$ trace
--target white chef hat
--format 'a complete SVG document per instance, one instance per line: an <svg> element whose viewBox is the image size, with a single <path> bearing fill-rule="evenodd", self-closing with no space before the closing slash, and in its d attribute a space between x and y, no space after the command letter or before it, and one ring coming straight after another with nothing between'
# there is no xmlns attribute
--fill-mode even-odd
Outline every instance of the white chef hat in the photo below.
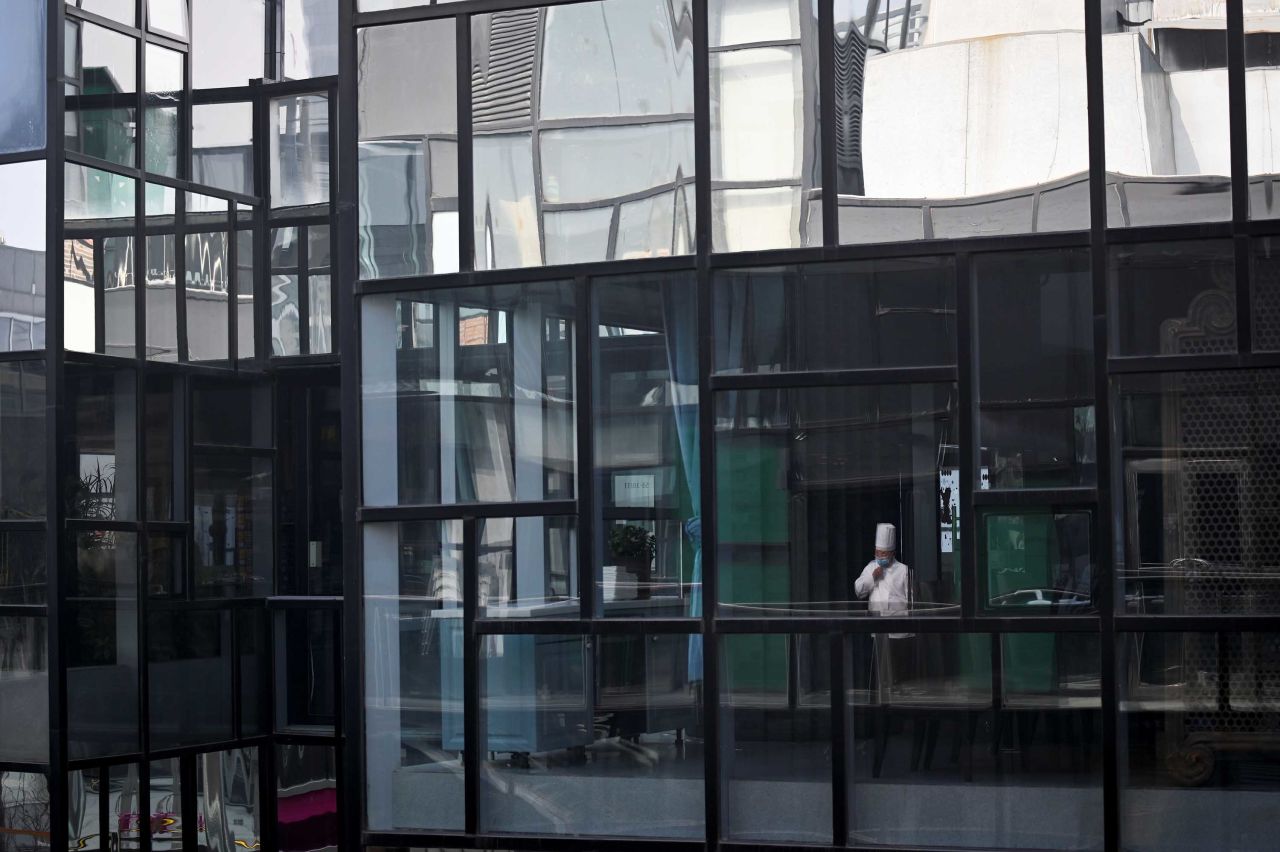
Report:
<svg viewBox="0 0 1280 852"><path fill-rule="evenodd" d="M896 531L894 525L887 523L881 523L876 526L875 548L881 550L894 550L896 543Z"/></svg>

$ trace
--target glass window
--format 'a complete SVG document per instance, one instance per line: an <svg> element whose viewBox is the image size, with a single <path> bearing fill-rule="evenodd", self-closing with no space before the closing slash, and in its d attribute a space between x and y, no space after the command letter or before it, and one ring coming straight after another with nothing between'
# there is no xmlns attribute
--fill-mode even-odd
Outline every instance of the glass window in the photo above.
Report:
<svg viewBox="0 0 1280 852"><path fill-rule="evenodd" d="M129 224L135 215L135 181L131 178L69 162L65 164L64 216L68 229L89 229L97 225L110 225L117 228Z"/></svg>
<svg viewBox="0 0 1280 852"><path fill-rule="evenodd" d="M297 80L336 74L338 69L339 0L283 0L283 47L284 79Z"/></svg>
<svg viewBox="0 0 1280 852"><path fill-rule="evenodd" d="M594 458L598 488L596 604L607 615L700 616L701 610L700 464L698 406L698 336L696 286L691 274L595 279L591 289L596 332L593 336Z"/></svg>
<svg viewBox="0 0 1280 852"><path fill-rule="evenodd" d="M272 355L287 356L302 354L302 323L299 299L300 264L299 229L295 227L273 229L271 252L271 313Z"/></svg>
<svg viewBox="0 0 1280 852"><path fill-rule="evenodd" d="M64 638L67 678L69 755L73 759L88 759L138 751L139 747L139 690L140 650L137 633L138 550L136 533L101 531L83 531L72 534L66 591L68 628Z"/></svg>
<svg viewBox="0 0 1280 852"><path fill-rule="evenodd" d="M0 352L21 351L44 348L45 342L46 164L43 160L0 165ZM0 116L7 114L0 96Z"/></svg>
<svg viewBox="0 0 1280 852"><path fill-rule="evenodd" d="M576 469L575 449L573 348L575 311L573 286L565 281L430 291L396 296L369 297L363 300L363 421L364 503L371 505L496 502L573 498Z"/></svg>
<svg viewBox="0 0 1280 852"><path fill-rule="evenodd" d="M18 0L7 6L6 25L0 29L0 56L5 56L5 73L0 82L0 155L44 148L46 137L46 20L48 4L42 0ZM0 198L6 194L0 188Z"/></svg>
<svg viewBox="0 0 1280 852"><path fill-rule="evenodd" d="M1255 352L1280 352L1280 239L1265 237L1252 241L1251 268L1252 308L1252 343ZM4 342L0 341L0 350Z"/></svg>
<svg viewBox="0 0 1280 852"><path fill-rule="evenodd" d="M0 615L0 640L3 644L3 653L0 657L0 762L43 763L48 761L49 726L48 697L48 624L45 618ZM0 805L0 820L7 810ZM7 785L3 791L6 796L10 793Z"/></svg>
<svg viewBox="0 0 1280 852"><path fill-rule="evenodd" d="M183 827L181 822L183 797L182 792L181 760L177 757L150 761L149 767L149 791L150 801L149 818L147 824L151 839L151 849L155 852L180 852L183 847Z"/></svg>
<svg viewBox="0 0 1280 852"><path fill-rule="evenodd" d="M288 609L277 615L278 664L277 679L277 730L304 733L333 734L337 711L336 669L340 658L338 652L338 610L307 609L303 610Z"/></svg>
<svg viewBox="0 0 1280 852"><path fill-rule="evenodd" d="M68 5L86 12L106 17L131 26L136 24L134 0L68 0Z"/></svg>
<svg viewBox="0 0 1280 852"><path fill-rule="evenodd" d="M202 451L195 452L193 460L193 541L195 593L197 598L256 597L268 595L272 589L273 554L272 459L268 456L229 452Z"/></svg>
<svg viewBox="0 0 1280 852"><path fill-rule="evenodd" d="M141 802L140 767L136 763L112 765L103 770L107 788L106 801L111 809L107 817L108 830L104 842L104 849L142 848L142 825L139 812Z"/></svg>
<svg viewBox="0 0 1280 852"><path fill-rule="evenodd" d="M1264 849L1274 844L1273 805L1280 788L1274 770L1275 721L1280 704L1280 633L1174 633L1120 634L1117 660L1120 719L1117 732L1120 776L1120 827L1122 847L1140 852L1191 852L1207 848Z"/></svg>
<svg viewBox="0 0 1280 852"><path fill-rule="evenodd" d="M337 852L340 833L338 809L338 779L335 750L332 746L286 744L276 746L276 841L279 852Z"/></svg>
<svg viewBox="0 0 1280 852"><path fill-rule="evenodd" d="M307 229L308 239L308 354L326 354L335 351L333 335L333 295L330 238L330 226L312 226Z"/></svg>
<svg viewBox="0 0 1280 852"><path fill-rule="evenodd" d="M103 311L103 325L101 349L105 354L133 358L136 354L136 320L135 301L137 289L135 283L135 239L131 237L106 237L101 240L101 280Z"/></svg>
<svg viewBox="0 0 1280 852"><path fill-rule="evenodd" d="M101 792L103 788L100 768L70 771L67 776L68 822L68 847L89 852L101 852L106 842L102 832L101 805Z"/></svg>
<svg viewBox="0 0 1280 852"><path fill-rule="evenodd" d="M1075 615L1093 612L1096 577L1093 567L1092 536L1092 512L1085 510L1024 510L980 512L979 546L980 562L986 568L982 578L985 606L991 615Z"/></svg>
<svg viewBox="0 0 1280 852"><path fill-rule="evenodd" d="M1231 173L1228 105L1226 7L1201 5L1196 11L1164 8L1117 16L1115 0L1097 0L1102 5L1108 219L1108 227L1159 225L1231 219Z"/></svg>
<svg viewBox="0 0 1280 852"><path fill-rule="evenodd" d="M192 425L195 444L248 447L267 449L273 447L272 418L272 398L269 385L210 381L196 381L192 395Z"/></svg>
<svg viewBox="0 0 1280 852"><path fill-rule="evenodd" d="M196 183L228 191L251 195L255 193L254 180L253 113L252 104L245 102L197 104L192 107L192 178Z"/></svg>
<svg viewBox="0 0 1280 852"><path fill-rule="evenodd" d="M187 36L187 0L147 0L148 20L148 25L151 30L158 30L178 37L185 40Z"/></svg>
<svg viewBox="0 0 1280 852"><path fill-rule="evenodd" d="M461 603L462 522L422 522L364 525L364 654L366 818L370 830L463 830L464 810L463 752L464 747L463 618Z"/></svg>
<svg viewBox="0 0 1280 852"><path fill-rule="evenodd" d="M177 297L177 244L175 234L158 234L146 236L146 345L147 359L174 362L178 360Z"/></svg>
<svg viewBox="0 0 1280 852"><path fill-rule="evenodd" d="M143 439L146 450L144 457L144 502L146 518L153 521L176 521L185 519L184 446L180 438L182 425L179 408L183 387L172 378L152 374L146 377L144 409Z"/></svg>
<svg viewBox="0 0 1280 852"><path fill-rule="evenodd" d="M1117 589L1117 603L1130 613L1171 614L1280 614L1280 539L1271 531L1280 508L1280 470L1275 463L1275 439L1280 421L1280 371L1205 372L1120 377L1117 384L1119 429L1117 478L1123 477L1124 495L1123 565Z"/></svg>
<svg viewBox="0 0 1280 852"><path fill-rule="evenodd" d="M512 635L482 637L481 701L486 754L480 808L482 830L524 834L600 835L701 839L704 835L704 761L701 745L685 738L701 738L701 710L693 673L701 674L701 637L677 635L626 635L589 637L565 635Z"/></svg>
<svg viewBox="0 0 1280 852"><path fill-rule="evenodd" d="M849 788L849 843L861 846L963 847L1097 850L1103 848L1103 813L1099 636L1088 634L932 634L859 634L849 637L847 748Z"/></svg>
<svg viewBox="0 0 1280 852"><path fill-rule="evenodd" d="M197 815L196 840L198 848L212 852L236 852L241 849L261 849L262 827L260 761L257 747L250 747L195 755Z"/></svg>
<svg viewBox="0 0 1280 852"><path fill-rule="evenodd" d="M713 243L717 251L795 247L822 244L818 27L817 4L809 0L711 0L709 12Z"/></svg>
<svg viewBox="0 0 1280 852"><path fill-rule="evenodd" d="M472 20L472 103L475 218L473 224L477 269L687 254L693 250L693 73L690 1L607 0L474 16ZM647 38L626 38L622 34L644 32Z"/></svg>
<svg viewBox="0 0 1280 852"><path fill-rule="evenodd" d="M185 598L187 587L186 576L185 537L180 535L170 535L153 531L148 534L147 545L147 595L157 598Z"/></svg>
<svg viewBox="0 0 1280 852"><path fill-rule="evenodd" d="M1089 153L1085 61L1085 7L1079 3L1042 3L971 8L970 4L844 0L835 4L835 154L841 243L864 243L1085 229L1089 227ZM1115 16L1114 2L1105 14Z"/></svg>
<svg viewBox="0 0 1280 852"><path fill-rule="evenodd" d="M182 115L181 106L185 96L184 55L152 44L146 44L146 100L144 166L149 171L176 178L179 174L179 144ZM182 6L185 15L185 2Z"/></svg>
<svg viewBox="0 0 1280 852"><path fill-rule="evenodd" d="M98 302L97 298L98 280L101 276L100 265L102 258L98 250L102 241L90 238L64 240L63 291L63 305L64 317L63 344L65 351L96 352L98 348Z"/></svg>
<svg viewBox="0 0 1280 852"><path fill-rule="evenodd" d="M47 488L45 462L48 429L45 413L47 404L44 362L0 363L0 519L23 520L42 518L46 515Z"/></svg>
<svg viewBox="0 0 1280 852"><path fill-rule="evenodd" d="M72 414L64 448L66 462L76 479L64 487L68 517L107 520L133 520L137 518L136 454L137 408L135 374L130 370L106 371L68 370L68 411Z"/></svg>
<svg viewBox="0 0 1280 852"><path fill-rule="evenodd" d="M137 64L137 40L101 26L71 19L67 23L65 86L66 101L65 144L68 151L131 167L135 165L136 97L138 81Z"/></svg>
<svg viewBox="0 0 1280 852"><path fill-rule="evenodd" d="M1061 487L1094 485L1097 474L1094 386L1092 284L1087 250L977 255L972 260L974 285L979 389L979 480L981 488Z"/></svg>
<svg viewBox="0 0 1280 852"><path fill-rule="evenodd" d="M716 274L714 288L715 370L725 373L737 373L934 366L956 364L956 287L954 262L951 258L923 258L736 270Z"/></svg>
<svg viewBox="0 0 1280 852"><path fill-rule="evenodd" d="M271 665L271 653L267 636L267 611L255 608L240 608L233 611L234 625L237 634L236 643L239 665L237 686L240 710L240 735L245 737L270 733L271 721L266 708L271 692L267 679L270 675Z"/></svg>
<svg viewBox="0 0 1280 852"><path fill-rule="evenodd" d="M720 639L720 736L722 837L729 840L774 843L796 842L822 844L832 843L832 798L830 644L828 636L782 635L726 635Z"/></svg>
<svg viewBox="0 0 1280 852"><path fill-rule="evenodd" d="M579 613L578 570L578 543L575 517L488 518L478 521L479 616L484 617L551 617L577 619Z"/></svg>
<svg viewBox="0 0 1280 852"><path fill-rule="evenodd" d="M47 602L46 588L47 568L44 532L11 531L0 529L0 604L43 605Z"/></svg>
<svg viewBox="0 0 1280 852"><path fill-rule="evenodd" d="M0 770L0 832L7 836L15 849L38 848L41 843L46 843L50 830L48 778L44 773Z"/></svg>
<svg viewBox="0 0 1280 852"><path fill-rule="evenodd" d="M1117 246L1110 248L1111 334L1113 355L1191 355L1235 353L1237 345L1234 249L1229 241L1184 241Z"/></svg>
<svg viewBox="0 0 1280 852"><path fill-rule="evenodd" d="M896 616L958 613L961 549L957 543L959 523L953 494L957 491L956 387L949 384L907 384L845 388L732 392L717 394L715 453L716 459L718 602L721 614L739 616L851 614Z"/></svg>
<svg viewBox="0 0 1280 852"><path fill-rule="evenodd" d="M230 613L181 609L153 610L147 614L148 673L150 740L152 748L157 749L226 741L232 738L232 698L233 694Z"/></svg>
<svg viewBox="0 0 1280 852"><path fill-rule="evenodd" d="M267 0L191 0L192 27L193 87L199 89L244 86L251 80L266 77L264 48L268 5L273 9L276 4Z"/></svg>
<svg viewBox="0 0 1280 852"><path fill-rule="evenodd" d="M273 208L318 205L328 205L330 193L330 143L328 101L325 95L302 95L275 99L270 104L271 203Z"/></svg>
<svg viewBox="0 0 1280 852"><path fill-rule="evenodd" d="M254 305L256 287L254 233L248 229L235 232L236 248L235 321L237 332L237 357L241 359L252 359L257 357L257 341Z"/></svg>
<svg viewBox="0 0 1280 852"><path fill-rule="evenodd" d="M453 20L419 22L360 30L358 38L359 70L360 278L378 278L455 272L459 269L457 139L456 29ZM431 86L420 86L417 81L433 81Z"/></svg>
<svg viewBox="0 0 1280 852"><path fill-rule="evenodd" d="M226 232L188 234L185 239L185 262L186 337L189 359L193 361L208 360L226 360L229 356L229 301L228 236Z"/></svg>

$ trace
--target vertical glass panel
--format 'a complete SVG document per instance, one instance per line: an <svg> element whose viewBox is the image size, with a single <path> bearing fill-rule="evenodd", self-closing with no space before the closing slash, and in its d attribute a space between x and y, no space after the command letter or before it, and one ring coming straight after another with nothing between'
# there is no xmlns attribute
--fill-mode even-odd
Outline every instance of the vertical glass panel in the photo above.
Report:
<svg viewBox="0 0 1280 852"><path fill-rule="evenodd" d="M182 803L183 799L180 766L180 758L167 758L151 761L149 765L149 785L150 807L148 824L151 840L151 849L155 852L179 852L183 849Z"/></svg>
<svg viewBox="0 0 1280 852"><path fill-rule="evenodd" d="M136 533L100 531L84 531L73 534L68 554L66 651L68 710L68 742L70 759L85 759L134 752L139 749L139 691L140 651L137 633L138 550Z"/></svg>
<svg viewBox="0 0 1280 852"><path fill-rule="evenodd" d="M1280 613L1280 541L1272 530L1279 509L1280 471L1275 462L1275 437L1280 429L1280 371L1203 372L1123 377L1118 381L1120 429L1116 475L1124 480L1124 561L1116 596L1127 612L1178 615L1245 614L1256 615Z"/></svg>
<svg viewBox="0 0 1280 852"><path fill-rule="evenodd" d="M98 302L97 297L98 281L102 276L101 265L100 240L80 238L64 240L63 291L63 309L64 315L63 344L64 350L79 352L97 352L97 338Z"/></svg>
<svg viewBox="0 0 1280 852"><path fill-rule="evenodd" d="M328 204L330 195L330 141L327 97L323 95L301 95L276 99L270 103L271 204L274 208Z"/></svg>
<svg viewBox="0 0 1280 852"><path fill-rule="evenodd" d="M832 802L830 640L827 636L779 635L725 635L720 641L721 809L722 831L725 839L776 843L832 843Z"/></svg>
<svg viewBox="0 0 1280 852"><path fill-rule="evenodd" d="M1280 352L1280 240L1269 236L1252 241L1251 285L1252 289L1252 344L1255 352ZM0 340L0 350L4 346Z"/></svg>
<svg viewBox="0 0 1280 852"><path fill-rule="evenodd" d="M46 164L43 160L0 165L0 352L21 351L44 348L45 342ZM0 102L0 115L6 114Z"/></svg>
<svg viewBox="0 0 1280 852"><path fill-rule="evenodd" d="M146 351L148 359L172 362L178 359L177 298L177 256L176 236L172 234L158 234L146 236L146 263L147 273L145 294L146 304Z"/></svg>
<svg viewBox="0 0 1280 852"><path fill-rule="evenodd" d="M107 799L109 808L108 819L108 833L105 839L106 848L117 850L141 848L143 825L141 815L144 804L141 800L140 772L138 764L131 763L112 766L104 770L108 787Z"/></svg>
<svg viewBox="0 0 1280 852"><path fill-rule="evenodd" d="M234 102L214 104L195 104L192 109L192 179L197 183L229 191L250 195L254 194L253 109L249 102Z"/></svg>
<svg viewBox="0 0 1280 852"><path fill-rule="evenodd" d="M692 21L690 0L607 0L479 15L472 18L472 117L474 134L474 222L462 224L475 230L476 268L484 269L681 254L692 252L692 200L694 179ZM588 218L595 240L571 241L565 234L581 234ZM645 209L630 208L625 218L620 211L637 202Z"/></svg>
<svg viewBox="0 0 1280 852"><path fill-rule="evenodd" d="M68 5L90 13L110 18L130 26L136 26L135 4L133 0L68 0Z"/></svg>
<svg viewBox="0 0 1280 852"><path fill-rule="evenodd" d="M136 51L138 46L136 39L94 24L68 19L65 92L66 99L65 142L66 150L131 167L135 165L135 147L138 80Z"/></svg>
<svg viewBox="0 0 1280 852"><path fill-rule="evenodd" d="M462 573L462 523L458 521L425 521L396 524L364 525L364 654L366 817L369 829L464 829L464 789L462 755L464 736Z"/></svg>
<svg viewBox="0 0 1280 852"><path fill-rule="evenodd" d="M185 261L186 337L189 359L193 361L208 360L226 360L229 356L229 341L228 236L226 232L189 234L185 239Z"/></svg>
<svg viewBox="0 0 1280 852"><path fill-rule="evenodd" d="M50 792L48 786L47 776L42 773L0 770L0 831L5 837L6 852L40 848L41 844L47 843L50 827L49 804ZM81 848L90 849L96 847L88 846Z"/></svg>
<svg viewBox="0 0 1280 852"><path fill-rule="evenodd" d="M254 313L256 259L253 232L248 230L235 231L236 249L235 321L237 332L237 357L241 359L251 359L257 356L256 324Z"/></svg>
<svg viewBox="0 0 1280 852"><path fill-rule="evenodd" d="M95 768L87 770L77 770L69 772L67 778L68 848L92 852L101 852L105 847L106 840L101 834L101 769Z"/></svg>
<svg viewBox="0 0 1280 852"><path fill-rule="evenodd" d="M0 531L0 604L33 605L44 605L47 601L46 590L47 566L43 532L9 531Z"/></svg>
<svg viewBox="0 0 1280 852"><path fill-rule="evenodd" d="M103 332L102 351L109 355L132 358L136 356L135 268L134 237L108 237L101 240L103 269L101 286L103 290Z"/></svg>
<svg viewBox="0 0 1280 852"><path fill-rule="evenodd" d="M332 735L336 719L336 669L338 661L338 613L337 609L321 610L289 610L278 614L277 685L277 730Z"/></svg>
<svg viewBox="0 0 1280 852"><path fill-rule="evenodd" d="M1228 106L1226 10L1225 4L1152 4L1144 9L1131 3L1134 14L1117 14L1116 0L1097 0L1102 7L1108 227L1115 227L1227 220L1231 219L1231 168ZM1255 71L1253 87L1262 82Z"/></svg>
<svg viewBox="0 0 1280 852"><path fill-rule="evenodd" d="M458 210L456 67L456 25L451 19L363 29L358 35L359 71L360 277L365 279L453 272L459 269L457 229L436 229L433 212ZM430 86L413 85L420 80L434 81Z"/></svg>
<svg viewBox="0 0 1280 852"><path fill-rule="evenodd" d="M270 676L270 650L267 635L267 614L264 610L253 608L241 608L233 611L234 628L237 632L237 651L239 659L238 681L237 685L240 710L240 736L247 737L269 733L272 721L266 708L271 690L266 679Z"/></svg>
<svg viewBox="0 0 1280 852"><path fill-rule="evenodd" d="M103 372L86 370L68 371L69 412L73 412L64 448L69 468L75 478L66 489L67 517L107 520L135 520L137 516L136 458L137 408L135 375L132 371Z"/></svg>
<svg viewBox="0 0 1280 852"><path fill-rule="evenodd" d="M236 852L241 849L261 849L262 819L260 800L261 788L258 749L251 747L195 755L197 814L196 840L198 848L212 852Z"/></svg>
<svg viewBox="0 0 1280 852"><path fill-rule="evenodd" d="M846 742L849 759L849 843L859 845L1064 849L1101 849L1103 845L1101 770L1100 638L1089 634L1019 634L996 638L983 634L859 634L848 637Z"/></svg>
<svg viewBox="0 0 1280 852"><path fill-rule="evenodd" d="M0 761L9 762L44 763L48 760L49 723L48 700L48 624L46 618L0 615L0 637L5 652L0 657ZM0 806L0 816L6 810Z"/></svg>
<svg viewBox="0 0 1280 852"><path fill-rule="evenodd" d="M713 245L719 251L796 247L823 244L820 203L821 180L818 31L817 4L809 0L713 0L709 3L710 85Z"/></svg>
<svg viewBox="0 0 1280 852"><path fill-rule="evenodd" d="M326 354L334 351L333 327L332 256L329 225L312 226L307 229L308 249L308 354Z"/></svg>
<svg viewBox="0 0 1280 852"><path fill-rule="evenodd" d="M594 458L598 488L597 554L596 601L606 615L679 617L701 615L700 461L698 407L698 350L696 288L691 274L596 279L593 283Z"/></svg>
<svg viewBox="0 0 1280 852"><path fill-rule="evenodd" d="M343 555L342 492L341 397L336 370L323 379L311 374L295 382L282 382L276 386L277 411L278 531L280 544L276 556L276 595L341 595Z"/></svg>
<svg viewBox="0 0 1280 852"><path fill-rule="evenodd" d="M152 30L158 30L185 40L188 32L188 19L187 0L147 0L148 18L148 27Z"/></svg>
<svg viewBox="0 0 1280 852"><path fill-rule="evenodd" d="M209 598L264 596L272 590L273 546L272 465L270 456L208 452L200 451L193 458L194 581L196 598Z"/></svg>
<svg viewBox="0 0 1280 852"><path fill-rule="evenodd" d="M363 299L364 501L371 505L523 501L573 498L575 473L573 338L574 291L568 282L478 287Z"/></svg>
<svg viewBox="0 0 1280 852"><path fill-rule="evenodd" d="M1149 633L1120 635L1118 643L1120 826L1122 847L1137 852L1190 852L1207 848L1234 849L1265 849L1274 844L1273 804L1280 790L1274 759L1275 720L1280 704L1280 635L1271 633Z"/></svg>
<svg viewBox="0 0 1280 852"><path fill-rule="evenodd" d="M47 482L45 463L47 437L45 368L43 362L0 363L0 519L19 520L43 518L46 514Z"/></svg>
<svg viewBox="0 0 1280 852"><path fill-rule="evenodd" d="M279 852L337 852L340 833L337 790L338 778L334 747L314 745L278 745L276 749L276 839Z"/></svg>
<svg viewBox="0 0 1280 852"><path fill-rule="evenodd" d="M702 839L705 819L700 691L690 672L701 672L701 637L677 635L622 635L614 636L513 635L485 638L481 677L483 726L489 758L484 762L480 811L483 830L528 834L597 835Z"/></svg>
<svg viewBox="0 0 1280 852"><path fill-rule="evenodd" d="M150 375L146 378L143 439L145 444L144 499L146 518L153 521L176 521L185 519L184 450L181 434L181 386L169 377Z"/></svg>
<svg viewBox="0 0 1280 852"><path fill-rule="evenodd" d="M180 535L169 535L153 531L149 533L147 543L147 595L156 598L184 598L186 594L186 539Z"/></svg>
<svg viewBox="0 0 1280 852"><path fill-rule="evenodd" d="M298 300L299 276L295 274L284 274L272 273L271 278L271 300L272 354L279 356L302 355L300 331L301 327Z"/></svg>
<svg viewBox="0 0 1280 852"><path fill-rule="evenodd" d="M230 612L175 609L153 610L147 616L148 673L150 740L153 749L159 749L226 741L232 739L232 661L230 635Z"/></svg>
<svg viewBox="0 0 1280 852"><path fill-rule="evenodd" d="M479 617L551 617L576 619L579 614L578 579L578 544L575 517L488 518L478 521Z"/></svg>
<svg viewBox="0 0 1280 852"><path fill-rule="evenodd" d="M949 365L956 364L956 287L954 262L949 258L926 257L901 260L879 260L850 263L735 270L716 274L714 289L715 370L725 373L740 373Z"/></svg>
<svg viewBox="0 0 1280 852"><path fill-rule="evenodd" d="M216 381L196 381L192 396L192 432L196 444L249 447L268 449L273 446L272 418L273 401L269 385Z"/></svg>
<svg viewBox="0 0 1280 852"><path fill-rule="evenodd" d="M1111 335L1113 355L1191 355L1235 353L1237 345L1234 249L1229 241L1185 241L1174 243L1152 243L1110 248Z"/></svg>
<svg viewBox="0 0 1280 852"><path fill-rule="evenodd" d="M193 87L199 89L244 86L251 80L266 77L264 53L267 9L276 5L268 0L191 0L193 60Z"/></svg>
<svg viewBox="0 0 1280 852"><path fill-rule="evenodd" d="M0 29L0 56L5 56L5 73L0 82L0 154L41 149L46 145L46 21L48 4L42 0L17 0L8 4L6 25Z"/></svg>
<svg viewBox="0 0 1280 852"><path fill-rule="evenodd" d="M1280 30L1268 4L1249 4L1245 8L1245 33L1244 40L1245 62L1245 99L1247 114L1247 150L1249 177L1250 217L1256 219L1280 217L1280 202L1276 198L1275 178L1280 172L1280 138L1272 128L1272 116L1280 106L1280 102L1270 91L1280 65Z"/></svg>
<svg viewBox="0 0 1280 852"><path fill-rule="evenodd" d="M284 80L298 80L336 74L338 69L339 0L283 0L283 46Z"/></svg>
<svg viewBox="0 0 1280 852"><path fill-rule="evenodd" d="M979 536L979 559L986 572L980 577L986 607L993 615L1075 615L1089 613L1095 610L1094 590L1097 579L1093 567L1092 535L1093 513L1086 510L1025 510L981 513Z"/></svg>
<svg viewBox="0 0 1280 852"><path fill-rule="evenodd" d="M1089 150L1085 62L1085 6L1081 3L1040 2L1005 5L838 0L835 4L835 154L841 243L864 243L1087 229L1089 225ZM1104 13L1113 28L1117 3L1112 0Z"/></svg>
<svg viewBox="0 0 1280 852"><path fill-rule="evenodd" d="M149 171L177 178L179 174L179 145L182 110L181 105L185 96L184 55L152 44L146 44L146 98L144 166ZM185 4L179 0L168 0L180 4L185 13Z"/></svg>
<svg viewBox="0 0 1280 852"><path fill-rule="evenodd" d="M715 446L718 512L719 608L724 615L755 616L843 614L899 616L958 613L961 551L955 507L947 488L957 489L956 387L948 384L900 385L724 393L717 395Z"/></svg>
<svg viewBox="0 0 1280 852"><path fill-rule="evenodd" d="M1094 386L1092 286L1089 253L1083 249L1044 253L978 254L971 260L975 289L976 342L979 382L979 481L982 488L1061 487L1094 485L1097 474Z"/></svg>

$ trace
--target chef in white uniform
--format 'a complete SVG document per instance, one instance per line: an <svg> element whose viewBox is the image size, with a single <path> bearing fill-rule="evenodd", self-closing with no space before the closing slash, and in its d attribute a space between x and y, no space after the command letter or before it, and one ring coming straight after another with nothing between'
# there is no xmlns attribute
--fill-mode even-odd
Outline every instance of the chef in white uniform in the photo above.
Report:
<svg viewBox="0 0 1280 852"><path fill-rule="evenodd" d="M876 529L874 559L865 566L855 583L854 590L859 599L868 599L868 611L879 615L907 615L909 610L909 567L895 559L896 543L896 530L892 524L880 523Z"/></svg>

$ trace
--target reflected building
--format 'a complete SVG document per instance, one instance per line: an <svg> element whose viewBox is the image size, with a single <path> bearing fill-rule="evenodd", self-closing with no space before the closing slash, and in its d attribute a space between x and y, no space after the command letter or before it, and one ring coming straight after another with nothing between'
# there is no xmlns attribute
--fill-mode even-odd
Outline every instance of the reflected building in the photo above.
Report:
<svg viewBox="0 0 1280 852"><path fill-rule="evenodd" d="M1280 3L1268 0L100 0L11 0L0 35L0 850L655 850L836 848L1195 851L1272 849L1280 705L1280 292L1271 81L1279 65Z"/></svg>

